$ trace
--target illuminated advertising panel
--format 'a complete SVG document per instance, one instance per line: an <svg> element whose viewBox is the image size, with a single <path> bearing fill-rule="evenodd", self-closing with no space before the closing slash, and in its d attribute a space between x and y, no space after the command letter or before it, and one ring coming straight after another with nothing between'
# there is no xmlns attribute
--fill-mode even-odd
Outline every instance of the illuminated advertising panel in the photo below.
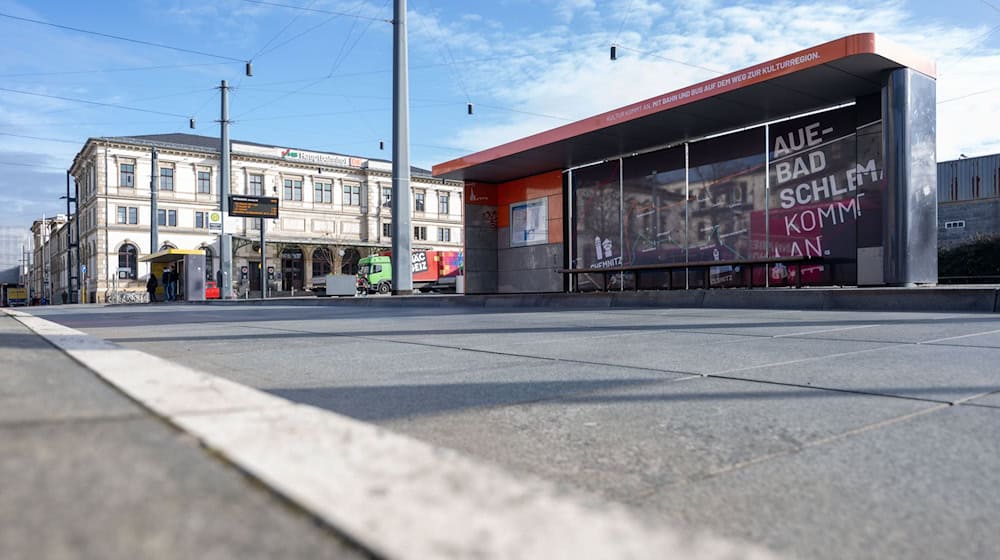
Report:
<svg viewBox="0 0 1000 560"><path fill-rule="evenodd" d="M571 266L575 268L591 268L596 270L622 265L621 238L621 201L619 160L615 160L573 171L574 228L575 240ZM593 277L581 275L579 279L581 290L596 289L602 280L594 280L601 275Z"/></svg>

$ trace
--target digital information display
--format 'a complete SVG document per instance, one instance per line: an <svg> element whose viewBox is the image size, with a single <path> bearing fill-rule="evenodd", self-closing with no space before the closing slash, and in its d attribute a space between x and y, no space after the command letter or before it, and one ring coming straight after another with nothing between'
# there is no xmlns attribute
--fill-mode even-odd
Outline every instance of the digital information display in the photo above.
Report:
<svg viewBox="0 0 1000 560"><path fill-rule="evenodd" d="M278 198L274 197L267 197L240 195L231 195L229 198L229 215L236 217L263 218L269 218L274 219L279 217L279 207Z"/></svg>

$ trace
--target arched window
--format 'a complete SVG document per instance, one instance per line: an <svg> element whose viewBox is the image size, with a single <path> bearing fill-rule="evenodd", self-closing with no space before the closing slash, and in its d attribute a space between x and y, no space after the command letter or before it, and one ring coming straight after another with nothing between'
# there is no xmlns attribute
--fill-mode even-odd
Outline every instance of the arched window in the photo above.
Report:
<svg viewBox="0 0 1000 560"><path fill-rule="evenodd" d="M173 244L169 243L163 243L160 248L159 251L164 251L173 249L177 249L176 248Z"/></svg>
<svg viewBox="0 0 1000 560"><path fill-rule="evenodd" d="M126 243L119 248L118 255L118 277L124 279L135 279L137 276L137 262L138 250L134 244Z"/></svg>
<svg viewBox="0 0 1000 560"><path fill-rule="evenodd" d="M325 248L317 248L313 254L313 258L312 273L314 277L324 276L331 273L333 264L333 260L331 252Z"/></svg>

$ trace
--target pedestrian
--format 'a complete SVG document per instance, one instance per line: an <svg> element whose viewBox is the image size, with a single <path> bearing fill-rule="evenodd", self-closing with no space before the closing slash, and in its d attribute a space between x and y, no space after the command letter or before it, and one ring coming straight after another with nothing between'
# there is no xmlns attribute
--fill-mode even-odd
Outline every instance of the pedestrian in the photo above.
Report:
<svg viewBox="0 0 1000 560"><path fill-rule="evenodd" d="M179 273L177 269L171 269L171 282L170 286L171 300L173 301L177 301L178 295L178 291Z"/></svg>
<svg viewBox="0 0 1000 560"><path fill-rule="evenodd" d="M162 283L164 291L164 297L165 301L172 301L173 299L172 295L171 288L173 277L173 272L169 266L163 269L162 274Z"/></svg>
<svg viewBox="0 0 1000 560"><path fill-rule="evenodd" d="M156 291L158 284L155 274L150 273L146 285L146 289L149 294L149 299L150 303L154 303L156 300Z"/></svg>

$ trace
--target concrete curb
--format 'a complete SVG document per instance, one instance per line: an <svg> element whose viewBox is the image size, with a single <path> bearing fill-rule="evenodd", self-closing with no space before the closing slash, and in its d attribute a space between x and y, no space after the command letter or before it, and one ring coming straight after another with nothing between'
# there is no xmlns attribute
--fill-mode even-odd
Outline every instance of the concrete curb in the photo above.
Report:
<svg viewBox="0 0 1000 560"><path fill-rule="evenodd" d="M729 308L807 310L850 310L985 313L1000 313L1000 287L951 287L883 288L788 288L651 291L569 294L565 293L462 295L375 296L340 298L280 298L264 300L240 300L191 302L206 305L309 305L382 308L413 308L430 307L503 309L546 308L586 309L591 308Z"/></svg>

